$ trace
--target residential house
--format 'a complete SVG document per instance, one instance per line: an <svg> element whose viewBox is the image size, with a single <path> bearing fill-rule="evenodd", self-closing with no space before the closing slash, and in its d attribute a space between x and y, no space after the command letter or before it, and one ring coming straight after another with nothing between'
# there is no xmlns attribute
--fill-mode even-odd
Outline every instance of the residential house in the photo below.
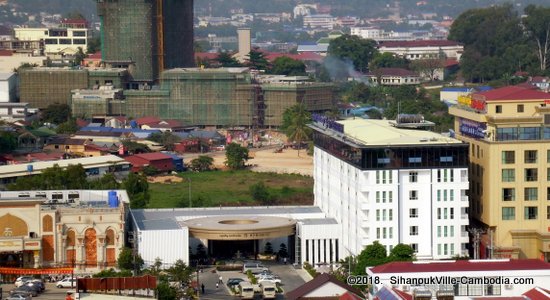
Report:
<svg viewBox="0 0 550 300"><path fill-rule="evenodd" d="M125 160L132 164L132 172L139 172L143 170L143 168L148 167L148 166L153 167L159 171L164 172L174 171L173 157L164 153L158 152L151 153L145 153L124 157Z"/></svg>
<svg viewBox="0 0 550 300"><path fill-rule="evenodd" d="M367 73L366 77L373 83L379 85L395 86L404 85L416 85L421 83L421 77L416 73L412 71L406 69L400 68L380 68L373 71Z"/></svg>

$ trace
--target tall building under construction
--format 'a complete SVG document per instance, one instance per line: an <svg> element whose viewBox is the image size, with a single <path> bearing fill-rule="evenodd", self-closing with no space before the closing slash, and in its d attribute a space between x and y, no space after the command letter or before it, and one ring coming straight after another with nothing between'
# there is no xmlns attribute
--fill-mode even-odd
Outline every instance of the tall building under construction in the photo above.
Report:
<svg viewBox="0 0 550 300"><path fill-rule="evenodd" d="M134 83L149 83L158 80L161 72L165 69L194 66L193 47L193 0L97 0L97 8L101 23L101 30L102 60L110 67L127 67Z"/></svg>

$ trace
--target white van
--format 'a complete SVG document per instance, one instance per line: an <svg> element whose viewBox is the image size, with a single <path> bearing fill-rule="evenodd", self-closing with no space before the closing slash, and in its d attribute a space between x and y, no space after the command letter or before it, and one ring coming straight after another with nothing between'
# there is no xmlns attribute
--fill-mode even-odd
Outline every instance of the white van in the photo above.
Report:
<svg viewBox="0 0 550 300"><path fill-rule="evenodd" d="M254 299L254 290L253 286L250 282L242 281L244 282L240 282L238 286L239 294L240 295L242 299Z"/></svg>
<svg viewBox="0 0 550 300"><path fill-rule="evenodd" d="M261 272L266 271L269 269L259 263L254 263L248 262L243 264L243 273L245 273L246 274L249 269L253 274L263 273Z"/></svg>
<svg viewBox="0 0 550 300"><path fill-rule="evenodd" d="M275 299L277 290L276 285L274 282L268 281L261 281L259 284L260 287L262 292L263 299Z"/></svg>

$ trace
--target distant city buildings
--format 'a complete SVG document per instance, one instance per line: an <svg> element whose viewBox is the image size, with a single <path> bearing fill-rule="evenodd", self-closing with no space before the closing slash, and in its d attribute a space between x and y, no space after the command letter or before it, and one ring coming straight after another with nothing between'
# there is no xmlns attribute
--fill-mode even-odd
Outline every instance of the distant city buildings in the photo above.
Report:
<svg viewBox="0 0 550 300"><path fill-rule="evenodd" d="M315 202L330 218L334 218L342 228L342 243L347 255L357 255L367 246L378 240L389 252L399 243L410 245L414 250L416 259L442 259L467 255L469 242L467 228L469 224L468 207L468 145L452 138L421 129L430 124L419 117L406 115L397 121L360 119L339 121L332 121L316 116L312 125L315 146L314 155Z"/></svg>

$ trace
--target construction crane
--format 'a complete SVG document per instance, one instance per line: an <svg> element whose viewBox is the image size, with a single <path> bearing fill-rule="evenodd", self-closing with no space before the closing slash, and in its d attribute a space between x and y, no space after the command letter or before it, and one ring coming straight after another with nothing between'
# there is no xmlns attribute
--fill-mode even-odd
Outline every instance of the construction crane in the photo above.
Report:
<svg viewBox="0 0 550 300"><path fill-rule="evenodd" d="M158 76L160 76L164 69L164 44L163 11L163 0L156 0L156 9L157 15L156 19L157 39L157 50Z"/></svg>

